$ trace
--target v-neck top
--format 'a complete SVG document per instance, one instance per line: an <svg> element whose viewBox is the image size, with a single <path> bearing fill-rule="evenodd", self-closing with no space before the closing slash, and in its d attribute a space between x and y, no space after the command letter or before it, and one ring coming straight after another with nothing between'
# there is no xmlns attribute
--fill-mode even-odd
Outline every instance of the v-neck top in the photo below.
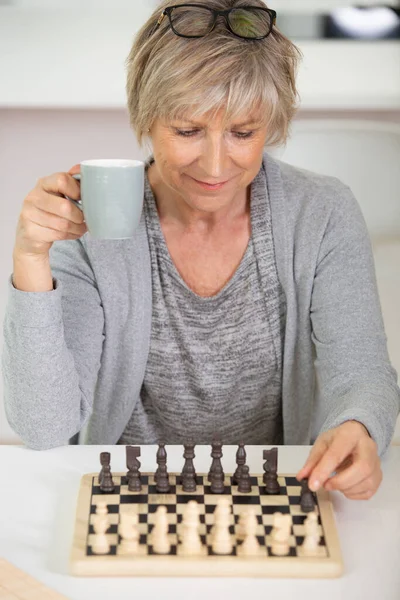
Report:
<svg viewBox="0 0 400 600"><path fill-rule="evenodd" d="M278 278L274 252L269 202L266 196L262 173L258 174L251 184L251 236L242 260L231 278L217 294L203 298L189 288L177 269L169 252L160 223L156 201L147 177L147 169L152 160L146 164L144 211L150 250L152 281L152 318L150 348L144 379L139 400L120 439L121 444L156 443L163 440L178 444L192 439L199 444L210 443L215 434L220 435L225 444L234 444L243 439L248 444L281 444L283 440L281 391L282 377L282 354L285 319L285 297Z"/></svg>

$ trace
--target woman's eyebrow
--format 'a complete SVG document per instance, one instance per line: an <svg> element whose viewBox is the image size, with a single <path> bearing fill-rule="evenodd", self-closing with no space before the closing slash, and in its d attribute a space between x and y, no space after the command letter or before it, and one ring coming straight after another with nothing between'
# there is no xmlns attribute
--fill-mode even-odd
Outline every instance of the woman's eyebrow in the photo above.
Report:
<svg viewBox="0 0 400 600"><path fill-rule="evenodd" d="M231 126L233 127L241 127L254 124L258 124L260 122L257 120L252 120L250 121L244 122L239 124L235 124ZM189 119L185 119L184 118L180 119L182 122L189 123L196 126L200 127L204 125L203 124Z"/></svg>

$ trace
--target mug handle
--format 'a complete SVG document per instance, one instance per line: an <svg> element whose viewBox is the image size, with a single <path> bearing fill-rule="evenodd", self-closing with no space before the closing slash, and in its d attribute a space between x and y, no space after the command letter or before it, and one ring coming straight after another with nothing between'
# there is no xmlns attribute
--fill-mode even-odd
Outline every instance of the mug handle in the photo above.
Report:
<svg viewBox="0 0 400 600"><path fill-rule="evenodd" d="M65 197L73 203L83 212L82 201L76 201L72 199L65 195ZM81 174L76 174L72 175L73 178L79 181L81 180Z"/></svg>

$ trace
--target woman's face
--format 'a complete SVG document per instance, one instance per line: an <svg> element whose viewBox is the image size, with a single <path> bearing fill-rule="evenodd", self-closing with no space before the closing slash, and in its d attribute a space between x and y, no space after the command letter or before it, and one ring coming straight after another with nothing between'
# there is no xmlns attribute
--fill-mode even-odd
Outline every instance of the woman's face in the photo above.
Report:
<svg viewBox="0 0 400 600"><path fill-rule="evenodd" d="M178 195L192 209L209 212L215 212L229 205L233 199L243 195L259 171L262 163L262 158L267 132L266 126L257 121L258 114L248 112L223 129L222 124L222 111L212 121L207 119L207 115L195 122L182 120L168 122L158 119L151 129L156 171L156 184L161 185L166 193L172 193L174 198ZM213 189L202 186L197 181L212 183L227 182L221 186Z"/></svg>

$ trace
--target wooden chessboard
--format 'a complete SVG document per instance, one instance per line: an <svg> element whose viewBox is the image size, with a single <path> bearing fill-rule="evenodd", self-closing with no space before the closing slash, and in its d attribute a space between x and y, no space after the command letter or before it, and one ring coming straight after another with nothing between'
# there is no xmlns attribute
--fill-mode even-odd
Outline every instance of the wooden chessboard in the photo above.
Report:
<svg viewBox="0 0 400 600"><path fill-rule="evenodd" d="M0 600L66 600L65 597L48 588L23 571L17 568L4 559L0 559Z"/></svg>
<svg viewBox="0 0 400 600"><path fill-rule="evenodd" d="M225 496L229 497L232 508L230 531L234 541L234 547L231 555L215 555L211 548L209 537L217 500L221 495L211 493L210 486L205 474L197 474L197 490L193 493L183 492L177 472L168 474L171 485L170 493L164 494L157 493L153 473L141 473L142 490L138 492L129 492L125 473L112 474L116 490L111 494L101 492L98 483L98 473L93 473L82 476L78 501L72 550L70 558L70 570L72 574L82 576L222 576L331 578L340 576L344 570L332 506L328 492L323 489L314 494L321 536L317 557L304 557L301 546L304 539L304 522L307 515L301 511L300 502L301 487L294 475L282 475L277 478L282 492L278 495L266 495L262 474L251 477L252 489L250 493L239 493L231 480L232 474L225 474ZM203 556L183 556L180 550L179 536L184 507L189 500L195 500L199 503L201 524L200 533L203 544ZM258 521L257 537L261 545L260 557L242 557L237 552L240 542L236 541L235 532L240 512L249 505L255 508ZM123 554L119 545L119 514L134 510L139 511L140 551L135 555ZM292 516L292 527L289 555L282 557L272 555L270 536L275 511ZM159 505L166 505L168 513L171 552L167 555L154 554L148 535L153 528L155 512ZM106 534L110 545L109 554L93 554L91 545L94 533L92 522L98 502L106 502L111 524Z"/></svg>

